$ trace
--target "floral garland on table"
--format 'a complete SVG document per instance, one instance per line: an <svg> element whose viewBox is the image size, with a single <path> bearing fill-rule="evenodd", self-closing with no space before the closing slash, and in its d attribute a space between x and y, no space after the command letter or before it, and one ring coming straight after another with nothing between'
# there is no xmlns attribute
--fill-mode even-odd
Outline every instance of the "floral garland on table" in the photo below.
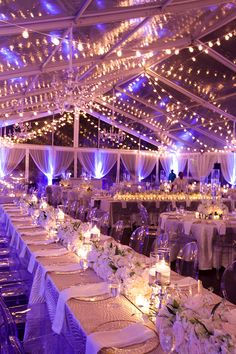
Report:
<svg viewBox="0 0 236 354"><path fill-rule="evenodd" d="M215 202L211 201L206 201L208 202L203 202L199 205L197 210L199 214L200 218L215 218L213 217L223 218L223 215L228 215L229 211L227 206L223 203L220 201Z"/></svg>
<svg viewBox="0 0 236 354"><path fill-rule="evenodd" d="M92 249L88 255L88 261L90 266L103 280L108 281L111 276L115 276L119 281L123 292L127 292L131 295L140 294L146 295L150 293L150 289L148 285L148 270L145 262L140 262L141 255L137 255L132 249L126 246L118 244L112 241L107 241L102 244L98 242L93 243Z"/></svg>
<svg viewBox="0 0 236 354"><path fill-rule="evenodd" d="M163 329L167 328L171 328L173 335L175 346L175 352L183 354L212 354L221 353L226 354L231 353L236 354L236 335L235 326L227 321L227 312L223 310L223 306L219 306L221 303L214 305L213 307L209 305L209 295L198 294L192 297L180 299L169 299L166 305L159 310L156 320L157 329L160 335L160 341L162 341L161 335ZM217 311L218 315L216 312L217 308L222 308Z"/></svg>

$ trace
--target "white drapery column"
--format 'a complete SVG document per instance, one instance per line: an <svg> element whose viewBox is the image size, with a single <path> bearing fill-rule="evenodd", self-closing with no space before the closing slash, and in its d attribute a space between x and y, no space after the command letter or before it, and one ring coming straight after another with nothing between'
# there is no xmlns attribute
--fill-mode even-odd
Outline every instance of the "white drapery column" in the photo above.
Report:
<svg viewBox="0 0 236 354"><path fill-rule="evenodd" d="M161 164L164 170L167 177L169 176L169 173L171 172L172 168L177 175L178 175L179 172L183 172L185 168L187 162L187 158L184 154L183 156L179 154L170 154L170 155L162 157L160 159Z"/></svg>
<svg viewBox="0 0 236 354"><path fill-rule="evenodd" d="M236 185L236 152L229 152L226 154L222 154L220 157L221 169L223 176L228 183L234 186Z"/></svg>
<svg viewBox="0 0 236 354"><path fill-rule="evenodd" d="M142 154L141 151L138 155L137 168L137 173L139 182L140 181L143 179L147 178L150 175L154 168L156 164L157 158L156 160L156 156L147 154Z"/></svg>
<svg viewBox="0 0 236 354"><path fill-rule="evenodd" d="M12 173L16 167L17 167L24 157L25 155L25 149L18 149L2 147L1 149L0 147L0 177L2 178Z"/></svg>
<svg viewBox="0 0 236 354"><path fill-rule="evenodd" d="M137 168L138 154L136 153L134 154L130 153L131 154L126 153L128 154L121 154L121 159L126 169L129 173L132 181L136 182L138 181Z"/></svg>
<svg viewBox="0 0 236 354"><path fill-rule="evenodd" d="M98 150L97 151L85 152L79 151L78 154L78 158L83 167L93 178L100 179L107 175L111 169L112 169L115 164L117 160L117 153L109 152Z"/></svg>
<svg viewBox="0 0 236 354"><path fill-rule="evenodd" d="M52 184L52 181L53 177L63 174L73 161L73 152L69 151L57 151L53 148L49 148L45 150L31 150L30 153L36 165L43 173L43 174L47 176L48 180L48 184Z"/></svg>
<svg viewBox="0 0 236 354"><path fill-rule="evenodd" d="M208 153L202 154L197 154L197 153L190 156L188 161L189 165L189 170L193 178L200 182L200 178L204 178L208 177L213 167L215 162L218 162L218 156L215 154L206 154Z"/></svg>

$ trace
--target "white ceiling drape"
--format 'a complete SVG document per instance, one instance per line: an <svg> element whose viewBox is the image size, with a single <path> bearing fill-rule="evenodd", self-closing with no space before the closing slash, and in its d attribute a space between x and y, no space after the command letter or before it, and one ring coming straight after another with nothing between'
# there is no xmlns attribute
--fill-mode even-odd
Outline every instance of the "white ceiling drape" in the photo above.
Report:
<svg viewBox="0 0 236 354"><path fill-rule="evenodd" d="M53 149L38 150L34 149L36 150L30 150L30 154L37 167L41 170L43 174L47 176L48 180L48 184L52 184L52 178L59 175L63 174L73 161L73 152L67 151L56 151Z"/></svg>
<svg viewBox="0 0 236 354"><path fill-rule="evenodd" d="M113 153L99 150L95 151L87 152L79 151L78 154L78 158L83 167L93 178L100 179L107 175L111 169L112 169L115 164L117 160L117 153Z"/></svg>
<svg viewBox="0 0 236 354"><path fill-rule="evenodd" d="M0 177L4 177L10 174L18 165L21 162L25 155L25 150L23 149L16 149L12 148L10 149L5 147L1 147L3 148L0 148Z"/></svg>
<svg viewBox="0 0 236 354"><path fill-rule="evenodd" d="M222 154L220 157L221 169L223 176L227 182L234 186L236 185L236 153L234 152L230 152L226 154Z"/></svg>

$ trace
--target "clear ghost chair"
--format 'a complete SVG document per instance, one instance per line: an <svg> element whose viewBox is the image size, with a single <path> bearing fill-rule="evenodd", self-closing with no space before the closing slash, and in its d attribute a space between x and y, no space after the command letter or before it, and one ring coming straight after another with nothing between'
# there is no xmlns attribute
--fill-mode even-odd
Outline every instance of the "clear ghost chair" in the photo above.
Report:
<svg viewBox="0 0 236 354"><path fill-rule="evenodd" d="M77 218L83 222L86 220L86 211L84 206L83 205L81 206L77 209L76 215L76 219Z"/></svg>
<svg viewBox="0 0 236 354"><path fill-rule="evenodd" d="M146 254L144 255L149 256L153 244L156 240L157 236L157 232L155 227L140 226L132 234L130 238L129 246L135 250L137 252L141 254Z"/></svg>
<svg viewBox="0 0 236 354"><path fill-rule="evenodd" d="M92 222L95 218L96 220L96 216L97 208L89 208L87 212L86 220L89 222Z"/></svg>
<svg viewBox="0 0 236 354"><path fill-rule="evenodd" d="M196 279L198 279L198 247L196 242L190 242L185 245L179 252L177 256L176 265L176 269L177 273L178 273L185 276L190 276Z"/></svg>
<svg viewBox="0 0 236 354"><path fill-rule="evenodd" d="M102 216L99 221L100 230L103 235L108 235L109 233L109 223L110 221L109 212L105 212Z"/></svg>
<svg viewBox="0 0 236 354"><path fill-rule="evenodd" d="M122 243L122 239L124 231L124 224L123 220L118 220L113 226L112 230L112 234L111 235L118 243Z"/></svg>
<svg viewBox="0 0 236 354"><path fill-rule="evenodd" d="M224 298L233 303L236 305L236 260L226 268L222 276L221 283L221 290Z"/></svg>
<svg viewBox="0 0 236 354"><path fill-rule="evenodd" d="M141 221L142 226L143 225L146 225L146 227L149 223L149 219L147 209L141 204L143 203L138 203L139 213Z"/></svg>

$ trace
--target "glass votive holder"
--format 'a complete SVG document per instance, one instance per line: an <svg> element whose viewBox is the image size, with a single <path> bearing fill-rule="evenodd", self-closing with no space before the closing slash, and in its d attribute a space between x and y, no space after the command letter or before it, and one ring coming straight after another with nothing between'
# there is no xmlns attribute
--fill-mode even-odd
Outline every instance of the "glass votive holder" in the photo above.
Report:
<svg viewBox="0 0 236 354"><path fill-rule="evenodd" d="M113 275L108 278L108 282L110 290L110 295L111 293L112 297L118 297L120 294L121 289L121 285L119 279L115 276Z"/></svg>
<svg viewBox="0 0 236 354"><path fill-rule="evenodd" d="M158 253L157 257L156 268L156 284L159 286L166 286L170 285L170 250L168 249L160 249L156 252Z"/></svg>

